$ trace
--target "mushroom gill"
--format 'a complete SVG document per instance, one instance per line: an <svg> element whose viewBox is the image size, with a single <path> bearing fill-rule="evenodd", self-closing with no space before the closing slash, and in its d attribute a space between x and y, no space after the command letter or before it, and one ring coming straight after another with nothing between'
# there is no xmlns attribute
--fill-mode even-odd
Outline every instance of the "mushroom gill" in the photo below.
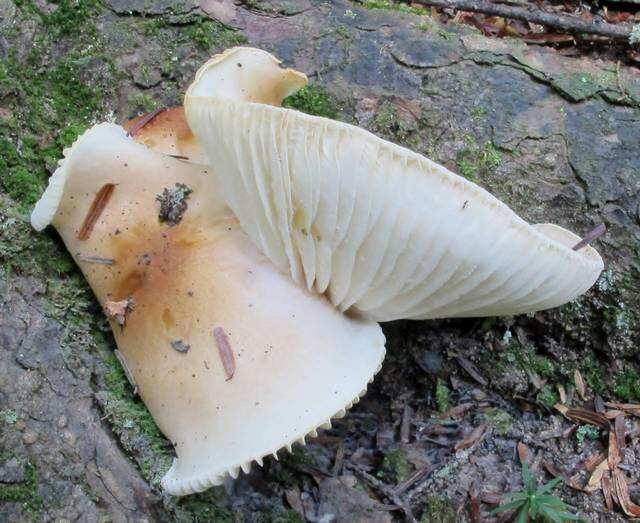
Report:
<svg viewBox="0 0 640 523"><path fill-rule="evenodd" d="M485 190L417 153L383 140L358 127L280 107L282 99L307 83L304 74L280 67L277 59L263 50L238 47L213 57L199 70L184 99L187 121L217 171L223 196L256 246L297 282L326 295L336 307L378 321L515 314L555 307L573 299L591 288L603 268L602 258L592 247L571 250L580 237L554 224L529 224Z"/></svg>
<svg viewBox="0 0 640 523"><path fill-rule="evenodd" d="M134 141L121 126L102 123L85 132L66 153L32 215L32 224L40 230L50 223L57 229L107 314L127 371L160 429L174 445L177 457L161 483L170 494L186 495L221 483L227 473L233 477L263 457L303 439L356 402L378 369L384 356L384 337L377 323L349 318L337 311L327 300L296 285L255 248L221 198L208 167L170 157ZM161 133L178 125L159 118L154 126L157 137L147 128L138 138L162 150L175 152L179 139ZM197 143L188 154L197 157Z"/></svg>

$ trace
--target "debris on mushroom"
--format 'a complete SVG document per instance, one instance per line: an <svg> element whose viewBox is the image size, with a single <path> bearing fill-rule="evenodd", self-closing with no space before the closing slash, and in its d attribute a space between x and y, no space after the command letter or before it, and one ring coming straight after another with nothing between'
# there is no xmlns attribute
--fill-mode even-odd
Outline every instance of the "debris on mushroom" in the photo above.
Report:
<svg viewBox="0 0 640 523"><path fill-rule="evenodd" d="M208 163L207 157L188 126L185 119L183 107L164 108L164 109L132 119L124 124L124 128L135 137L136 141L145 145L150 148L178 159L187 160L193 163L204 164Z"/></svg>
<svg viewBox="0 0 640 523"><path fill-rule="evenodd" d="M218 350L226 375L227 381L231 379L235 373L235 359L233 355L227 334L225 332L221 327L216 327L213 331L213 335L215 339Z"/></svg>
<svg viewBox="0 0 640 523"><path fill-rule="evenodd" d="M160 208L158 216L160 222L167 223L172 226L177 225L181 220L183 215L186 211L188 206L187 200L192 191L189 187L181 183L176 183L174 187L164 188L162 192L156 195L156 199L160 204Z"/></svg>
<svg viewBox="0 0 640 523"><path fill-rule="evenodd" d="M70 252L74 255L98 300L114 320L114 326L126 320L126 327L113 330L124 367L161 431L174 443L177 457L161 483L168 494L183 495L200 491L249 469L252 463L306 438L357 401L381 365L384 354L384 337L377 323L343 316L326 298L296 285L255 248L221 197L211 167L170 157L164 147L174 151L176 136L157 135L171 126L164 121L162 112L130 138L120 125L100 124L87 131L67 151L32 215L32 225L40 230L50 223L57 229ZM157 193L181 183L190 189L189 204L178 224L172 226L158 221ZM94 200L106 183L117 186L86 239L80 240L77 234ZM88 256L117 260L114 264L84 263ZM197 159L199 153L193 147L188 156Z"/></svg>
<svg viewBox="0 0 640 523"><path fill-rule="evenodd" d="M133 299L129 296L124 299L116 302L107 300L105 303L105 309L107 316L113 319L118 325L125 326L127 314L134 309Z"/></svg>
<svg viewBox="0 0 640 523"><path fill-rule="evenodd" d="M275 265L307 288L327 295L336 308L376 320L470 317L523 313L560 306L590 289L604 267L600 255L573 233L555 224L529 224L514 213L509 207L478 186L419 154L381 139L356 126L283 108L281 100L307 84L306 75L280 66L277 59L263 50L237 47L211 58L198 72L184 99L188 124L215 167L224 198L251 239Z"/></svg>
<svg viewBox="0 0 640 523"><path fill-rule="evenodd" d="M179 352L184 353L188 352L190 348L190 345L186 343L182 340L178 339L176 340L171 341L171 347L175 350Z"/></svg>

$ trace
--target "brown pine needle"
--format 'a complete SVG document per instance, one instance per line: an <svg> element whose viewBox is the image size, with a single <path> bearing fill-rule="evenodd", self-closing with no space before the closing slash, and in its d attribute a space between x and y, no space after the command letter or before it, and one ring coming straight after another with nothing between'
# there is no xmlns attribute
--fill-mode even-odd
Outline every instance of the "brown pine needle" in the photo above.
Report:
<svg viewBox="0 0 640 523"><path fill-rule="evenodd" d="M79 240L87 240L90 236L96 223L110 199L115 189L115 184L108 183L108 184L103 185L96 195L91 205L77 236Z"/></svg>

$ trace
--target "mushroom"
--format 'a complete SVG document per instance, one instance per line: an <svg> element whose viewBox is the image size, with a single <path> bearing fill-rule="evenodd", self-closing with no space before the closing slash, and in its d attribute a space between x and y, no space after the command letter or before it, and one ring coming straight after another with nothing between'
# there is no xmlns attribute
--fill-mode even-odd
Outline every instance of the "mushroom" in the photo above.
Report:
<svg viewBox="0 0 640 523"><path fill-rule="evenodd" d="M579 296L592 286L604 267L600 255L591 246L573 250L580 237L554 224L529 224L487 191L417 153L383 140L358 127L280 107L283 98L304 86L308 80L302 73L280 67L280 62L266 51L238 46L212 58L199 70L185 97L185 117L218 173L223 196L251 239L274 264L308 289L327 295L337 309L378 321L498 315L525 313L558 306Z"/></svg>
<svg viewBox="0 0 640 523"><path fill-rule="evenodd" d="M32 224L39 231L50 223L56 228L107 313L125 369L161 430L174 445L177 457L161 483L170 494L183 495L203 490L250 468L250 464L306 438L357 401L382 363L385 339L377 323L343 316L326 299L295 284L255 248L221 198L210 168L175 158L136 142L118 125L104 123L87 130L66 153L32 215ZM189 132L174 133L181 123L178 109L153 122L136 134L140 140L164 151L198 158L197 142L190 143ZM160 206L166 204L178 211L171 222L159 220Z"/></svg>

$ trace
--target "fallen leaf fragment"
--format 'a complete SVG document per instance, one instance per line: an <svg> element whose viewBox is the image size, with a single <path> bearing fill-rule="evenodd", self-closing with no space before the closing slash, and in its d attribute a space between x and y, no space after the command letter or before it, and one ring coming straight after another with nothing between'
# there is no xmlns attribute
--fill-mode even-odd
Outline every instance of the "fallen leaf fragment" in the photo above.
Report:
<svg viewBox="0 0 640 523"><path fill-rule="evenodd" d="M564 405L565 404L558 403L554 405L554 407L555 409L565 416L566 416L567 412L568 412L569 408Z"/></svg>
<svg viewBox="0 0 640 523"><path fill-rule="evenodd" d="M611 420L616 419L616 418L625 414L625 411L617 410L609 410L611 411L606 411L604 414L607 419Z"/></svg>
<svg viewBox="0 0 640 523"><path fill-rule="evenodd" d="M613 510L614 508L610 475L607 470L602 476L601 485L606 506L608 510Z"/></svg>
<svg viewBox="0 0 640 523"><path fill-rule="evenodd" d="M602 461L606 460L607 456L604 452L600 452L592 455L588 459L584 461L580 468L585 470L588 472L592 472Z"/></svg>
<svg viewBox="0 0 640 523"><path fill-rule="evenodd" d="M470 503L470 519L471 523L480 523L482 519L481 516L479 495L477 483L475 481L471 486L469 491Z"/></svg>
<svg viewBox="0 0 640 523"><path fill-rule="evenodd" d="M631 501L628 489L627 479L621 469L612 470L612 476L613 490L620 506L626 515L633 517L640 517L640 507Z"/></svg>
<svg viewBox="0 0 640 523"><path fill-rule="evenodd" d="M285 498L290 507L297 513L304 518L305 517L305 513L303 505L301 498L301 493L299 488L295 487L285 491Z"/></svg>
<svg viewBox="0 0 640 523"><path fill-rule="evenodd" d="M107 301L105 304L105 308L107 315L113 319L118 324L123 327L125 326L127 316L134 308L134 303L132 297L128 297L123 300L115 302L113 301Z"/></svg>
<svg viewBox="0 0 640 523"><path fill-rule="evenodd" d="M571 420L589 424L605 428L609 426L609 421L606 416L603 415L596 412L580 408L567 408L565 405L557 404L553 406L566 417Z"/></svg>
<svg viewBox="0 0 640 523"><path fill-rule="evenodd" d="M614 409L621 410L630 414L640 417L640 404L634 404L609 402L605 402L606 406Z"/></svg>
<svg viewBox="0 0 640 523"><path fill-rule="evenodd" d="M213 331L213 335L215 339L220 357L227 377L227 381L231 380L235 372L235 361L233 353L231 349L227 334L222 327L216 327Z"/></svg>
<svg viewBox="0 0 640 523"><path fill-rule="evenodd" d="M616 436L617 444L620 449L624 448L626 444L626 430L624 416L617 416L614 421L614 431Z"/></svg>
<svg viewBox="0 0 640 523"><path fill-rule="evenodd" d="M528 463L530 459L530 453L529 449L524 443L520 442L518 442L517 446L517 450L520 462L523 464Z"/></svg>
<svg viewBox="0 0 640 523"><path fill-rule="evenodd" d="M615 430L609 430L608 463L610 470L615 470L620 463L621 459L620 452L618 444L618 440L616 436Z"/></svg>
<svg viewBox="0 0 640 523"><path fill-rule="evenodd" d="M563 385L559 385L557 386L560 400L562 404L566 404L567 401L567 397L565 389Z"/></svg>
<svg viewBox="0 0 640 523"><path fill-rule="evenodd" d="M580 486L574 478L570 478L564 473L557 469L555 465L551 462L547 460L543 460L542 463L546 470L554 477L561 478L566 485L574 489L583 492L586 490L581 486Z"/></svg>
<svg viewBox="0 0 640 523"><path fill-rule="evenodd" d="M584 488L585 491L592 493L600 489L601 485L601 481L604 473L609 470L609 464L606 460L601 461L593 471L586 486Z"/></svg>
<svg viewBox="0 0 640 523"><path fill-rule="evenodd" d="M482 424L475 428L468 436L457 443L454 447L455 451L463 450L472 446L481 440L485 433L488 425Z"/></svg>
<svg viewBox="0 0 640 523"><path fill-rule="evenodd" d="M468 359L461 356L457 356L456 360L461 367L476 381L485 387L488 383L485 377L481 375L477 369Z"/></svg>
<svg viewBox="0 0 640 523"><path fill-rule="evenodd" d="M574 380L577 391L582 400L586 400L586 388L585 383L581 374L579 370L575 368L574 375Z"/></svg>

